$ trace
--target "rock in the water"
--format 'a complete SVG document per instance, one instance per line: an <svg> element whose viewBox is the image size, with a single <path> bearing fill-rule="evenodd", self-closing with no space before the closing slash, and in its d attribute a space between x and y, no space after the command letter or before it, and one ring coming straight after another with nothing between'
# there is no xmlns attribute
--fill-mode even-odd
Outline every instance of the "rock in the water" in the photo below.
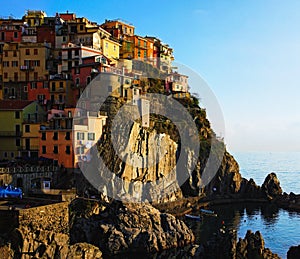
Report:
<svg viewBox="0 0 300 259"><path fill-rule="evenodd" d="M296 246L294 246L290 247L287 253L287 259L299 259L300 257L300 245Z"/></svg>
<svg viewBox="0 0 300 259"><path fill-rule="evenodd" d="M264 247L264 240L262 236L259 231L253 233L249 230L248 230L244 239L240 238L238 242L237 241L236 231L226 230L222 229L214 238L204 245L204 250L201 258L215 258L230 259L234 258L239 259L279 259L280 257L276 254L272 253L269 249Z"/></svg>
<svg viewBox="0 0 300 259"><path fill-rule="evenodd" d="M263 237L259 231L257 231L253 233L249 230L248 230L244 239L239 239L239 241L237 244L236 254L236 258L240 258L251 259L255 258L266 259L270 259L270 258L274 259L281 258L276 254L272 253L268 248L265 248L264 241Z"/></svg>
<svg viewBox="0 0 300 259"><path fill-rule="evenodd" d="M272 199L277 197L281 195L282 194L282 190L280 184L280 183L275 173L270 173L266 178L262 186L262 190L269 199Z"/></svg>

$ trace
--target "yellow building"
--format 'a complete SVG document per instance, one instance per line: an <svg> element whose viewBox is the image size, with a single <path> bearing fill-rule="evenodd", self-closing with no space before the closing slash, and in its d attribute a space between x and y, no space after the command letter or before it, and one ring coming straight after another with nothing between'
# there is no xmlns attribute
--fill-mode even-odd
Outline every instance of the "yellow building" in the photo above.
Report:
<svg viewBox="0 0 300 259"><path fill-rule="evenodd" d="M22 42L27 42L36 43L37 41L37 26L44 24L44 18L47 16L45 12L44 11L36 10L28 10L26 14L23 16L23 20L25 24L23 33L22 34Z"/></svg>
<svg viewBox="0 0 300 259"><path fill-rule="evenodd" d="M23 133L21 139L21 144L19 148L18 148L21 153L21 157L26 157L37 158L39 153L39 140L40 140L39 136L39 132L41 124L41 122L31 122L27 120L25 120L22 126L22 131Z"/></svg>
<svg viewBox="0 0 300 259"><path fill-rule="evenodd" d="M44 112L42 107L35 102L30 101L10 100L0 100L0 122L1 126L0 131L0 160L5 159L10 160L16 157L21 155L22 139L23 134L22 127L23 123L29 120L34 121L41 116ZM26 145L26 139L25 142Z"/></svg>
<svg viewBox="0 0 300 259"><path fill-rule="evenodd" d="M110 33L100 27L98 32L100 36L101 40L101 46L100 50L102 51L103 55L107 57L112 61L111 64L111 65L116 64L116 63L119 59L120 46L122 45L117 42L117 41L113 39Z"/></svg>
<svg viewBox="0 0 300 259"><path fill-rule="evenodd" d="M48 71L46 68L46 63L48 59L50 53L50 49L47 44L43 43L5 43L3 47L2 64L2 78L4 83L11 82L26 82L31 81L44 80L48 78Z"/></svg>
<svg viewBox="0 0 300 259"><path fill-rule="evenodd" d="M44 80L48 78L49 73L47 69L46 70L47 65L47 61L50 55L50 48L47 43L24 43L19 45L20 57L20 81L31 81Z"/></svg>
<svg viewBox="0 0 300 259"><path fill-rule="evenodd" d="M44 23L44 18L47 16L45 12L40 10L28 10L26 14L23 17L24 22L26 22L27 23L29 27L33 27L41 25Z"/></svg>

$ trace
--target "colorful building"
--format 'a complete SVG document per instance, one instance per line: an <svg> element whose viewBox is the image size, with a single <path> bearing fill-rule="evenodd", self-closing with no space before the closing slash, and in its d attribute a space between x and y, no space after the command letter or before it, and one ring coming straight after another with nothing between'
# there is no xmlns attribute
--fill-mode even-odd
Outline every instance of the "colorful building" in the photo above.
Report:
<svg viewBox="0 0 300 259"><path fill-rule="evenodd" d="M80 113L74 119L74 144L75 158L74 163L75 161L75 167L78 167L80 163L85 162L89 162L91 159L90 149L97 143L101 136L105 125L107 116L100 115L100 112L86 112L78 109L75 111Z"/></svg>
<svg viewBox="0 0 300 259"><path fill-rule="evenodd" d="M14 19L8 18L10 19L0 19L0 42L21 42L22 38L23 22L21 19Z"/></svg>
<svg viewBox="0 0 300 259"><path fill-rule="evenodd" d="M23 123L30 121L35 123L42 115L43 117L44 112L42 108L38 103L30 101L16 100L0 100L0 122L1 126L0 131L0 159L5 159L10 160L16 157L21 155L22 146L23 128Z"/></svg>
<svg viewBox="0 0 300 259"><path fill-rule="evenodd" d="M72 133L74 108L69 108L64 110L50 110L48 114L48 123L40 126L39 135L39 156L44 158L53 159L57 165L63 166L66 168L74 168L74 155L72 139Z"/></svg>

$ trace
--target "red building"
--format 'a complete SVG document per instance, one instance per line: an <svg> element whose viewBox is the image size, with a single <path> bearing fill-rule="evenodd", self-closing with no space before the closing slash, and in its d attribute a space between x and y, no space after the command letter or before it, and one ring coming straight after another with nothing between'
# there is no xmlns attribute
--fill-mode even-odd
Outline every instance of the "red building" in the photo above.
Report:
<svg viewBox="0 0 300 259"><path fill-rule="evenodd" d="M28 100L33 101L38 100L40 104L45 105L50 99L50 92L48 86L48 81L39 81L37 82L29 82L27 85L28 96Z"/></svg>
<svg viewBox="0 0 300 259"><path fill-rule="evenodd" d="M103 55L97 55L93 56L82 58L82 64L72 68L71 73L72 71L72 77L74 85L73 92L73 105L75 106L80 96L86 87L92 80L98 74L109 68L109 64L110 60Z"/></svg>
<svg viewBox="0 0 300 259"><path fill-rule="evenodd" d="M21 42L22 38L22 34L23 24L22 20L12 19L0 19L0 42Z"/></svg>
<svg viewBox="0 0 300 259"><path fill-rule="evenodd" d="M39 26L36 28L37 32L37 41L38 43L42 43L46 42L51 44L51 47L54 48L55 46L55 26L49 25L41 25L43 26Z"/></svg>

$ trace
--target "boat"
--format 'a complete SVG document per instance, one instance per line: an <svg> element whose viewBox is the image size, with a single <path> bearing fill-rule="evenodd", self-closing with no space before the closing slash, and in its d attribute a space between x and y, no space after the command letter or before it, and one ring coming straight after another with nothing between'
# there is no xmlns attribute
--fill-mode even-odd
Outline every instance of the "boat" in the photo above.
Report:
<svg viewBox="0 0 300 259"><path fill-rule="evenodd" d="M185 217L188 219L197 220L195 221L200 221L201 219L201 217L199 216L187 214L185 214Z"/></svg>
<svg viewBox="0 0 300 259"><path fill-rule="evenodd" d="M217 217L217 215L214 211L205 209L200 209L200 213L204 215L210 216Z"/></svg>

